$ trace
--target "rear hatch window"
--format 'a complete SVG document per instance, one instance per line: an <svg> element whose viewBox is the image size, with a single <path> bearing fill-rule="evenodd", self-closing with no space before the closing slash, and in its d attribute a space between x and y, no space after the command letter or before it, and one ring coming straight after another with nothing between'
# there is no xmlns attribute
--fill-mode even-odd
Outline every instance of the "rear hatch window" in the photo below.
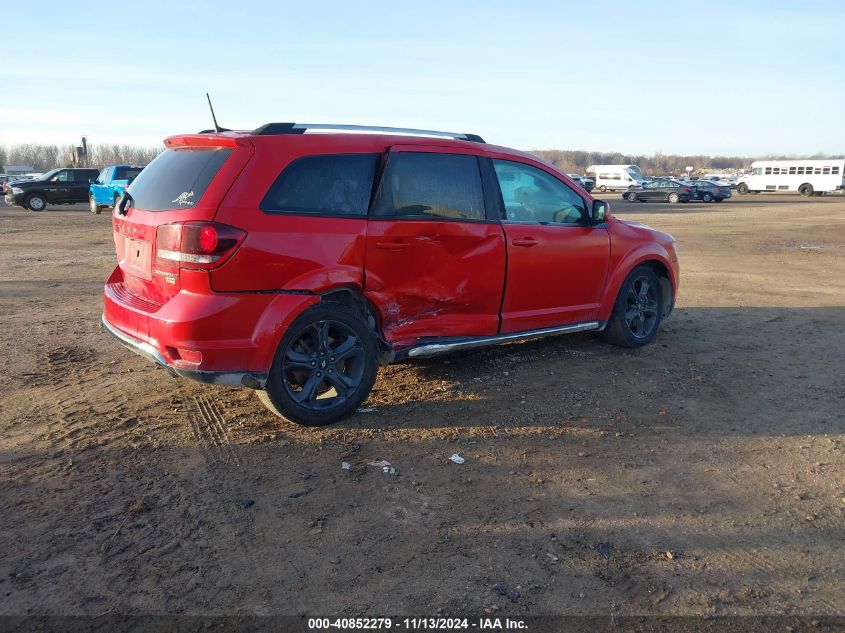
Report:
<svg viewBox="0 0 845 633"><path fill-rule="evenodd" d="M193 147L167 149L141 171L128 189L132 199L132 207L149 211L160 211L189 208L196 205L218 171L231 154L233 149Z"/></svg>

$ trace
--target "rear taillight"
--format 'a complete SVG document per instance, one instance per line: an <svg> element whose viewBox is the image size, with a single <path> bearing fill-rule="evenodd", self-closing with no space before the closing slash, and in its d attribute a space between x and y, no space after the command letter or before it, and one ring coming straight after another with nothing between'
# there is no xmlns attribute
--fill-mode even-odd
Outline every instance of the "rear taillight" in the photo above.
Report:
<svg viewBox="0 0 845 633"><path fill-rule="evenodd" d="M189 222L163 225L157 228L156 239L156 262L188 269L208 269L218 267L235 252L246 236L244 231L224 224L205 222Z"/></svg>

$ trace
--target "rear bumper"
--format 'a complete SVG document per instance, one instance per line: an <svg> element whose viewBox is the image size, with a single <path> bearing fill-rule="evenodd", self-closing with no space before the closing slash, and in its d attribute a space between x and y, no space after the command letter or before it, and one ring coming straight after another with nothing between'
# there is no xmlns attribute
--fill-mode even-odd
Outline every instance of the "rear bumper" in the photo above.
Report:
<svg viewBox="0 0 845 633"><path fill-rule="evenodd" d="M119 341L134 352L164 367L173 374L206 383L263 388L265 384L280 340L289 325L305 309L321 300L315 295L280 291L273 293L217 293L211 288L208 273L201 271L181 271L181 289L162 304L153 303L134 294L125 286L123 273L118 265L106 283L103 292L103 326Z"/></svg>
<svg viewBox="0 0 845 633"><path fill-rule="evenodd" d="M165 368L173 375L194 380L202 383L263 389L267 381L267 373L194 370L177 367L169 363L155 347L120 330L110 323L105 314L101 317L103 325L110 334L128 349L148 360L155 362Z"/></svg>

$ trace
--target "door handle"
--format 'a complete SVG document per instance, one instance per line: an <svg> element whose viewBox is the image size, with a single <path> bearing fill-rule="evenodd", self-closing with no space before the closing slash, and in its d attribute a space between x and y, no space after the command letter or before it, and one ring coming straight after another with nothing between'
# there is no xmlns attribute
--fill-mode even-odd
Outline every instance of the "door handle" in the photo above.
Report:
<svg viewBox="0 0 845 633"><path fill-rule="evenodd" d="M515 239L512 241L512 245L517 246L528 247L532 247L540 243L539 241L531 237L527 237L525 238Z"/></svg>
<svg viewBox="0 0 845 633"><path fill-rule="evenodd" d="M396 241L376 241L376 248L389 251L400 251L407 248L408 244L406 242Z"/></svg>

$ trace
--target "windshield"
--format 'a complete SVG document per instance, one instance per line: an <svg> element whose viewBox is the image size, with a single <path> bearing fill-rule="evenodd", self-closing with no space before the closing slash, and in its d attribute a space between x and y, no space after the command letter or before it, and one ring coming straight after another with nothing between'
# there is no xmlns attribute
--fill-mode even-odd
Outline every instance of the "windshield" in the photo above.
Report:
<svg viewBox="0 0 845 633"><path fill-rule="evenodd" d="M630 166L626 168L627 173L635 180L643 180L643 176L639 169L635 166Z"/></svg>
<svg viewBox="0 0 845 633"><path fill-rule="evenodd" d="M34 179L40 181L45 181L50 179L51 178L61 170L57 168L49 171L38 177Z"/></svg>

